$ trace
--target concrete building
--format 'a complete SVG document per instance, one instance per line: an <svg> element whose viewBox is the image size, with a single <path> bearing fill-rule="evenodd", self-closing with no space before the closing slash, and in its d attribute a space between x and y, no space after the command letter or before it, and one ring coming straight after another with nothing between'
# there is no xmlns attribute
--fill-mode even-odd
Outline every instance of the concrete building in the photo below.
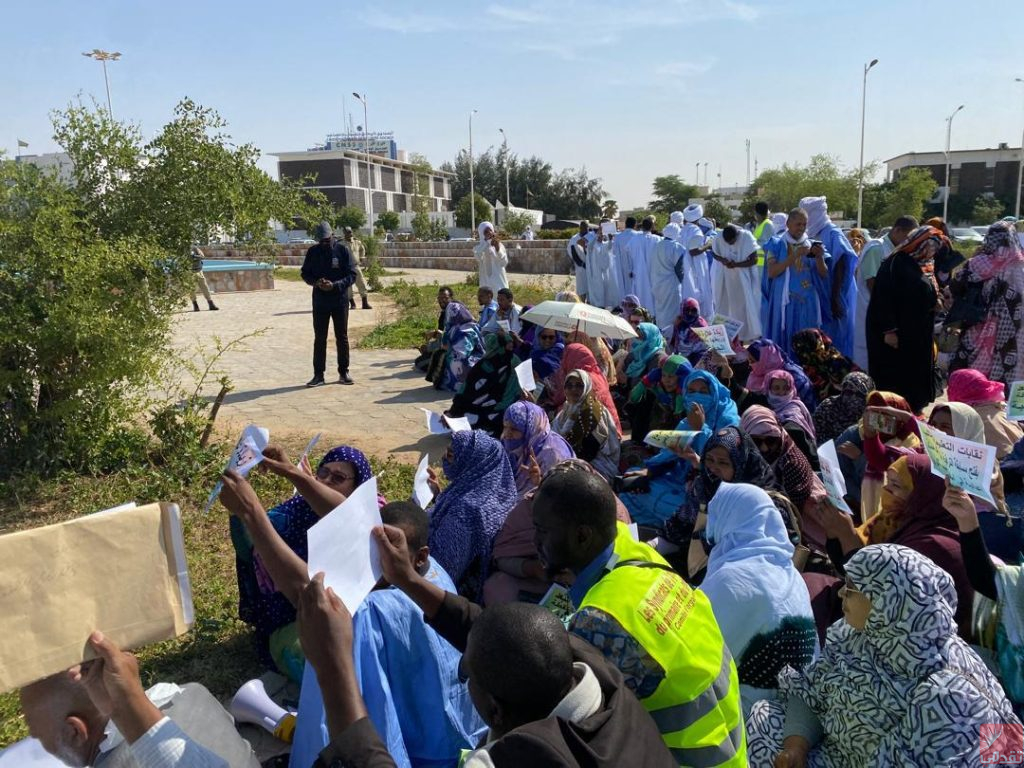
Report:
<svg viewBox="0 0 1024 768"><path fill-rule="evenodd" d="M66 183L71 183L73 166L69 154L62 152L52 152L54 153L31 154L20 154L15 157L16 162L34 165L42 170L56 169L59 179Z"/></svg>
<svg viewBox="0 0 1024 768"><path fill-rule="evenodd" d="M1004 142L995 148L950 151L950 165L949 194L974 198L980 196L996 196L1013 203L1016 197L1019 165L1023 149L1009 146ZM945 192L945 152L908 152L886 160L887 180L897 180L900 174L910 168L923 168L929 171L940 187L935 202L942 202Z"/></svg>
<svg viewBox="0 0 1024 768"><path fill-rule="evenodd" d="M295 180L305 176L316 177L307 187L319 190L336 206L354 206L368 212L372 193L372 209L375 217L384 211L394 211L400 214L412 213L415 178L415 166L405 162L371 154L368 173L367 155L356 151L336 149L269 153L278 159L278 178ZM454 175L434 169L429 175L428 210L432 218L440 219L448 226L454 226L454 215L451 197L451 182Z"/></svg>

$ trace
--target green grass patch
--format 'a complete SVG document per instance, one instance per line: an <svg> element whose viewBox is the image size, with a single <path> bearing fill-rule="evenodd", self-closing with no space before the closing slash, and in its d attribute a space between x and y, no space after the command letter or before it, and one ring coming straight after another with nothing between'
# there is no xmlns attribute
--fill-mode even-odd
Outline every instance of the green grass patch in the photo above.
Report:
<svg viewBox="0 0 1024 768"><path fill-rule="evenodd" d="M185 540L196 618L192 629L182 637L137 650L143 683L147 687L158 681L201 682L220 698L231 696L243 682L261 674L249 627L237 618L238 598L233 549L228 532L228 514L218 503L207 516L202 513L203 504L230 450L230 443L222 442L209 452L210 460L195 465L191 473L143 461L99 477L65 476L46 480L21 478L0 486L0 534L66 520L125 502L173 501L182 508ZM415 468L388 457L383 460L370 457L382 494L391 501L411 497ZM27 736L27 730L21 715L17 692L0 695L0 748ZM292 488L281 478L257 470L250 478L266 508L289 498ZM280 441L296 458L309 436L296 436ZM319 445L325 450L344 441L343 435L324 434Z"/></svg>
<svg viewBox="0 0 1024 768"><path fill-rule="evenodd" d="M358 343L360 349L400 349L415 348L423 344L424 334L428 331L436 328L439 311L436 299L440 284L419 285L402 280L398 280L385 287L383 292L394 301L399 313L398 319L392 322L379 324ZM524 282L516 282L511 285L517 305L534 305L544 300L553 299L559 288L548 279L537 279ZM463 303L476 315L479 309L476 296L477 290L476 280L471 274L472 282L448 285L454 290L455 299Z"/></svg>

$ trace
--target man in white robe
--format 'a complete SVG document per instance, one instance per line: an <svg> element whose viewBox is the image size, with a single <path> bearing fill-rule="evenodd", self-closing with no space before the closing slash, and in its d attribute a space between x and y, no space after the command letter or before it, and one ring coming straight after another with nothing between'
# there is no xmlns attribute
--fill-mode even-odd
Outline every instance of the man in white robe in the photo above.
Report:
<svg viewBox="0 0 1024 768"><path fill-rule="evenodd" d="M576 294L584 301L588 291L587 253L596 236L590 229L588 220L582 220L579 226L579 231L570 238L566 248L570 261L571 268L575 275Z"/></svg>
<svg viewBox="0 0 1024 768"><path fill-rule="evenodd" d="M616 234L612 242L612 251L615 263L619 271L619 278L623 296L633 293L633 272L632 263L628 249L628 243L636 234L636 218L631 216L625 219L624 229Z"/></svg>
<svg viewBox="0 0 1024 768"><path fill-rule="evenodd" d="M683 212L684 223L677 240L687 250L683 260L681 294L681 301L692 297L699 302L702 317L709 320L715 315L715 305L711 279L710 269L705 251L708 240L702 229L697 223L703 216L703 207L698 204L691 204Z"/></svg>
<svg viewBox="0 0 1024 768"><path fill-rule="evenodd" d="M683 260L687 250L677 242L680 227L670 222L662 231L663 239L656 244L651 255L650 270L650 278L654 301L653 311L656 325L664 331L671 328L678 315L681 301L680 294L680 284L683 272Z"/></svg>
<svg viewBox="0 0 1024 768"><path fill-rule="evenodd" d="M716 311L744 323L739 335L742 342L748 342L760 338L762 334L760 317L761 295L760 271L757 265L757 242L749 231L730 224L723 228L721 235L712 241L711 250L715 261L712 270L712 278Z"/></svg>
<svg viewBox="0 0 1024 768"><path fill-rule="evenodd" d="M654 298L650 278L650 264L654 248L663 239L653 233L654 223L653 217L647 216L642 223L640 232L631 237L627 246L627 252L631 262L632 274L632 291L641 301L642 306L653 312Z"/></svg>
<svg viewBox="0 0 1024 768"><path fill-rule="evenodd" d="M587 257L588 281L588 303L603 308L609 309L619 305L623 294L620 284L620 275L612 249L612 242L604 233L599 231L594 242L590 247Z"/></svg>
<svg viewBox="0 0 1024 768"><path fill-rule="evenodd" d="M498 240L493 225L486 221L479 224L478 229L480 241L474 248L474 256L478 262L479 282L479 287L488 287L496 294L498 290L509 287L506 271L508 260L507 252L503 244Z"/></svg>

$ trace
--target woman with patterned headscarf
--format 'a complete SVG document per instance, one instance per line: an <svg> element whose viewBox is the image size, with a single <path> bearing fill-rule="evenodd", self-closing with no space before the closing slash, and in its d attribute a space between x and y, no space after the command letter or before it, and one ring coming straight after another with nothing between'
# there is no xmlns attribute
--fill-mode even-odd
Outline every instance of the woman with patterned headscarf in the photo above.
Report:
<svg viewBox="0 0 1024 768"><path fill-rule="evenodd" d="M535 488L531 477L531 468L535 461L541 474L561 461L575 457L573 450L560 434L553 430L543 409L531 402L517 401L505 410L501 442L507 453L515 476L517 491L520 498Z"/></svg>
<svg viewBox="0 0 1024 768"><path fill-rule="evenodd" d="M430 511L430 528L428 542L432 556L450 576L460 595L479 603L481 590L490 568L492 543L517 499L516 482L508 456L501 443L480 430L456 432L442 460L442 467L449 484L437 496Z"/></svg>
<svg viewBox="0 0 1024 768"><path fill-rule="evenodd" d="M953 278L949 288L955 300L965 300L972 294L980 296L980 310L976 323L962 329L958 347L950 364L950 370L966 368L978 370L989 379L1006 384L1024 378L1024 252L1011 223L1000 221L991 226L980 249Z"/></svg>
<svg viewBox="0 0 1024 768"><path fill-rule="evenodd" d="M880 389L896 392L905 397L914 412L918 413L935 398L935 359L934 328L938 297L938 291L934 275L935 259L950 249L949 239L938 228L923 226L912 231L905 241L882 263L876 276L866 317L866 335L870 374Z"/></svg>
<svg viewBox="0 0 1024 768"><path fill-rule="evenodd" d="M838 393L846 376L857 368L853 361L841 353L828 336L818 328L808 328L795 333L792 340L793 353L796 361L807 374L815 391L816 397L819 402Z"/></svg>
<svg viewBox="0 0 1024 768"><path fill-rule="evenodd" d="M864 412L868 393L875 388L874 383L869 374L857 371L845 375L839 393L827 398L815 409L813 417L818 445L837 438L847 429L858 422Z"/></svg>
<svg viewBox="0 0 1024 768"><path fill-rule="evenodd" d="M592 352L584 344L572 343L567 345L560 367L550 379L549 401L556 408L560 408L566 401L564 384L568 374L575 370L583 370L589 374L594 395L610 413L614 421L617 433L621 436L621 426L608 383Z"/></svg>
<svg viewBox="0 0 1024 768"><path fill-rule="evenodd" d="M444 329L441 340L442 353L434 356L426 376L427 380L433 382L435 388L456 392L460 391L471 369L484 355L483 339L478 325L466 306L460 302L450 300L444 311Z"/></svg>
<svg viewBox="0 0 1024 768"><path fill-rule="evenodd" d="M958 636L954 616L958 601L952 578L928 559L904 546L886 544L864 547L846 565L846 584L842 592L844 619L830 627L822 656L802 671L785 670L778 681L786 702L760 701L755 704L747 720L748 752L750 768L768 768L775 765L808 766L973 766L988 762L979 733L985 734L986 724L1001 724L1010 732L1020 733L1021 724L998 681L971 647Z"/></svg>
<svg viewBox="0 0 1024 768"><path fill-rule="evenodd" d="M503 342L497 334L487 334L484 338L484 355L470 371L460 392L456 394L449 409L444 412L446 416L467 417L474 429L482 429L496 437L501 433L503 415L506 409L521 396L522 391L514 370L521 360L514 354L512 342Z"/></svg>
<svg viewBox="0 0 1024 768"><path fill-rule="evenodd" d="M298 494L266 512L274 529L289 548L304 561L308 558L307 531L311 527L372 476L371 466L362 452L349 446L338 446L327 452L319 463L313 478L306 474L296 476L294 466L281 449L268 446L262 467L287 478L305 495ZM261 661L297 682L301 681L304 658L298 644L295 608L277 588L257 554L241 520L233 515L229 523L235 557L239 594L239 617L254 628L257 651ZM384 499L378 498L379 505L383 507Z"/></svg>
<svg viewBox="0 0 1024 768"><path fill-rule="evenodd" d="M613 417L594 393L591 375L585 370L573 370L566 376L564 387L566 401L552 422L552 428L563 436L577 457L589 462L599 474L610 480L618 474L621 451L621 442Z"/></svg>

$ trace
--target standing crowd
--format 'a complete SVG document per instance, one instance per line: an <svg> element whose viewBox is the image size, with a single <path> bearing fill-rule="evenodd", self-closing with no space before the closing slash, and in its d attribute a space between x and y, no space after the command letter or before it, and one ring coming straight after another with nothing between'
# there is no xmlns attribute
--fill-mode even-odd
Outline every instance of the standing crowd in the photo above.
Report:
<svg viewBox="0 0 1024 768"><path fill-rule="evenodd" d="M478 309L439 289L437 326L428 330L416 364L433 386L453 393L447 417L466 417L473 429L453 433L438 470L429 470L430 503L378 499L384 526L373 531L384 578L354 615L306 569L306 531L372 476L365 455L338 445L307 471L275 445L264 450L264 468L289 480L297 494L266 505L243 477L227 472L222 495L236 555L241 619L251 625L263 663L302 684L290 766L404 766L975 766L984 762L983 726L996 723L1019 728L1024 698L1020 498L1024 466L1024 430L1004 413L1010 383L1023 378L1024 250L1011 222L995 222L975 254L957 254L943 221L899 217L879 240L832 224L824 198L807 198L784 216L759 203L753 231L730 224L718 230L697 205L673 215L660 234L650 218L609 237L584 225L567 246L577 288L554 298L607 308L631 324L636 336L623 341L536 326L508 283L506 250L489 222L480 225ZM922 425L997 449L989 502L969 495L934 474L922 446ZM825 446L835 449L849 513L831 502L821 475ZM324 277L323 325L341 311L351 274ZM725 319L733 322L730 355L708 348L696 331ZM528 360L538 388L524 392L515 369Z"/></svg>

